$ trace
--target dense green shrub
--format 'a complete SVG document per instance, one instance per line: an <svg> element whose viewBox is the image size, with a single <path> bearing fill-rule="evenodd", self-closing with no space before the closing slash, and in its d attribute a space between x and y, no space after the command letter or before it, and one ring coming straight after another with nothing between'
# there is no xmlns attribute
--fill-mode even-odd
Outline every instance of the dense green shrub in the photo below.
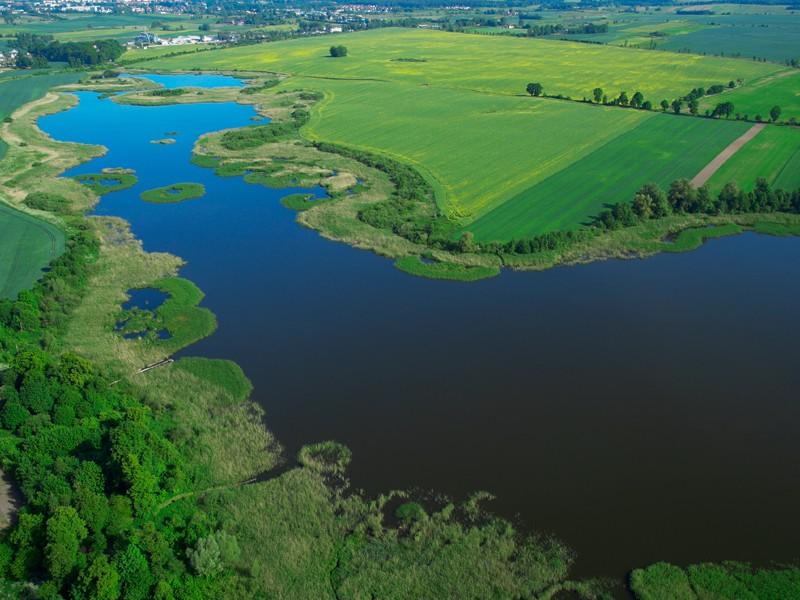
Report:
<svg viewBox="0 0 800 600"><path fill-rule="evenodd" d="M175 97L184 95L189 93L189 91L183 88L171 88L169 89L166 88L162 89L158 89L147 92L146 95L156 97Z"/></svg>
<svg viewBox="0 0 800 600"><path fill-rule="evenodd" d="M24 200L25 205L31 208L44 211L56 213L67 213L70 209L70 204L68 200L62 196L55 194L40 192L28 193Z"/></svg>

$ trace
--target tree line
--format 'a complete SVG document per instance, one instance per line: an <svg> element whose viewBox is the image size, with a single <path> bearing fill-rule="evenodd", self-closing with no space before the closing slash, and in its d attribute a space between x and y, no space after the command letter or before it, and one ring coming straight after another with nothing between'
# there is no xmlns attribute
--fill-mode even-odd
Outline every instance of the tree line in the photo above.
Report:
<svg viewBox="0 0 800 600"><path fill-rule="evenodd" d="M707 109L704 115L700 115L699 100L706 96L718 94L728 89L732 89L742 84L741 79L739 82L731 81L727 85L715 84L706 89L702 87L695 88L685 95L670 101L663 99L658 103L663 113L671 111L675 114L683 114L684 108L688 108L688 112L693 116L702 116L713 118L729 118L733 116L738 120L751 120L748 114L735 113L734 103L728 101L718 102L713 109ZM591 97L576 101L612 106L617 106L645 110L655 110L653 102L644 98L643 92L637 91L630 97L626 91L621 91L617 97L610 97L601 87L597 87L592 90ZM526 85L526 92L530 95L536 97L544 97L568 100L573 100L569 96L545 94L544 85L540 82L531 82ZM774 123L778 122L782 114L781 106L775 105L769 110L769 120ZM759 113L753 118L757 122L763 122L763 117ZM797 122L794 116L788 122L793 125Z"/></svg>
<svg viewBox="0 0 800 600"><path fill-rule="evenodd" d="M712 195L707 186L696 188L686 179L674 180L666 192L653 183L646 184L638 190L631 201L617 203L600 213L593 221L593 225L604 230L612 230L635 225L648 220L661 218L674 214L700 214L709 215L763 213L781 213L800 214L800 189L790 192L779 189L772 189L766 179L759 177L752 191L743 191L734 183L727 183L716 196Z"/></svg>
<svg viewBox="0 0 800 600"><path fill-rule="evenodd" d="M46 66L48 61L57 62L67 62L71 67L90 66L116 61L123 53L125 48L118 41L109 39L81 42L61 42L53 39L52 35L45 35L26 33L19 33L10 45L18 50L17 67L21 68L40 67Z"/></svg>

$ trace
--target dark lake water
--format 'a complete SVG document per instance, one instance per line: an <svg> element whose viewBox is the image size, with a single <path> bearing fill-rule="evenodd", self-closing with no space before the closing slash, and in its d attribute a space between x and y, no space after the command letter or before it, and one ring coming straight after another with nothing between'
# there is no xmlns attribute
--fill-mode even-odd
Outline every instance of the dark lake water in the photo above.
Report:
<svg viewBox="0 0 800 600"><path fill-rule="evenodd" d="M269 190L189 164L192 142L205 131L250 124L252 107L232 104L131 107L83 94L78 108L39 121L54 138L104 144L110 153L73 170L92 173L110 165L135 168L141 181L133 188L104 197L96 212L127 218L147 250L173 252L189 261L182 272L208 294L204 303L219 316L219 331L186 353L236 360L255 384L254 399L265 407L268 425L292 454L304 443L336 438L353 448L352 483L371 492L410 487L431 488L459 497L478 489L498 495L493 508L528 528L556 534L578 552L578 575L622 576L630 568L661 560L685 563L707 560L787 561L798 557L800 486L800 370L797 359L800 241L748 234L712 242L690 254L658 256L644 261L612 261L535 273L505 272L496 279L470 284L431 281L406 276L381 257L325 240L294 222L294 214L279 205L279 197L298 190ZM149 204L138 200L140 191L181 181L202 182L208 191L203 198L182 204ZM178 131L175 145L148 144L168 131Z"/></svg>

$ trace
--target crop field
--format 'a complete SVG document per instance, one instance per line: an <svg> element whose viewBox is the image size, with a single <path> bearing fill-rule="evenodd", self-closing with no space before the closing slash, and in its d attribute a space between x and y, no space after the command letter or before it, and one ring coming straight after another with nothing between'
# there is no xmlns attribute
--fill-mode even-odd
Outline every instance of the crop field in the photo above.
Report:
<svg viewBox="0 0 800 600"><path fill-rule="evenodd" d="M161 58L148 62L146 68L274 71L291 75L278 89L312 89L326 94L302 132L305 136L382 154L413 165L434 187L441 210L480 239L499 239L579 226L608 203L628 200L639 186L652 180L664 186L677 177L692 178L723 149L750 126L744 123L708 120L547 99L529 98L523 90L527 81L542 81L547 93L583 98L599 85L611 95L639 90L656 102L682 95L692 88L741 78L747 81L792 79L795 71L773 64L547 40L409 30L388 29L336 36L336 43L346 45L350 53L342 60L327 57L331 39L310 38Z"/></svg>
<svg viewBox="0 0 800 600"><path fill-rule="evenodd" d="M199 25L205 23L211 28L206 33L213 33L223 31L240 31L257 29L267 31L274 29L291 29L296 26L290 23L282 25L257 27L217 23L214 17L195 17L176 15L149 14L151 15L89 15L62 17L57 19L27 18L13 24L0 24L0 36L11 36L20 32L52 35L56 39L63 42L72 42L89 41L100 39L115 39L121 42L131 40L141 31L148 30L163 38L197 33Z"/></svg>
<svg viewBox="0 0 800 600"><path fill-rule="evenodd" d="M42 274L42 269L54 258L63 252L65 239L64 233L53 225L20 212L0 203L0 298L14 297L20 290L30 287Z"/></svg>
<svg viewBox="0 0 800 600"><path fill-rule="evenodd" d="M555 36L636 48L652 48L677 52L689 52L703 55L766 59L774 62L783 63L788 59L800 58L800 11L789 11L779 7L768 14L724 14L732 11L717 5L708 7L716 13L712 15L686 15L663 12L653 13L620 13L598 14L593 22L609 22L609 29L607 33L560 35Z"/></svg>
<svg viewBox="0 0 800 600"><path fill-rule="evenodd" d="M600 46L541 39L518 39L507 36L491 36L460 34L421 30L385 29L336 36L336 43L346 45L350 53L344 61L327 57L332 38L310 38L260 45L236 47L204 55L199 63L197 57L181 56L150 62L147 68L189 69L194 68L280 71L296 75L339 78L399 81L410 84L452 87L512 95L524 94L525 84L531 81L541 82L549 95L560 94L578 99L589 96L598 85L614 96L623 90L631 94L638 90L655 102L684 95L694 87L723 83L740 77L746 81L787 70L779 65L737 60Z"/></svg>
<svg viewBox="0 0 800 600"><path fill-rule="evenodd" d="M748 130L751 125L739 122L723 123L704 119L678 118L665 115L656 115L546 179L512 198L465 228L473 233L478 241L502 241L535 235L551 230L573 229L600 212L606 203L631 199L642 183L655 182L665 189L675 178L690 178L698 172L732 141Z"/></svg>
<svg viewBox="0 0 800 600"><path fill-rule="evenodd" d="M789 190L800 187L800 130L786 127L766 127L720 168L708 183L712 191L717 191L729 182L734 182L744 189L751 188L759 177L764 177L777 187Z"/></svg>
<svg viewBox="0 0 800 600"><path fill-rule="evenodd" d="M452 216L469 220L513 196L605 143L620 132L634 126L650 116L641 112L586 106L573 103L494 95L429 87L406 86L380 82L336 82L325 82L324 88L331 98L321 109L309 126L309 133L315 137L375 152L381 152L411 163L421 171L437 189L440 204ZM307 88L319 85L315 79L290 80L289 85ZM562 128L565 122L571 123L569 128Z"/></svg>
<svg viewBox="0 0 800 600"><path fill-rule="evenodd" d="M26 103L43 96L48 89L53 86L74 82L80 79L82 73L60 73L56 74L50 74L27 76L16 78L0 78L0 120L11 114L18 108Z"/></svg>
<svg viewBox="0 0 800 600"><path fill-rule="evenodd" d="M606 33L557 35L553 37L596 42L634 48L651 48L655 46L659 47L664 41L672 38L681 39L686 34L697 31L704 30L707 26L701 23L689 20L679 16L661 14L645 14L614 13L601 17L595 22L606 22L610 25Z"/></svg>
<svg viewBox="0 0 800 600"><path fill-rule="evenodd" d="M682 16L699 25L697 30L678 35L667 37L665 41L658 43L658 48L673 51L686 50L702 54L737 56L744 58L758 57L777 62L784 62L789 59L800 58L800 11L784 11L780 14L748 14L693 16Z"/></svg>
<svg viewBox="0 0 800 600"><path fill-rule="evenodd" d="M759 114L765 121L769 119L769 110L776 105L780 106L782 110L781 120L786 120L792 117L800 120L800 70L794 69L753 81L750 85L726 92L721 95L708 98L706 102L701 102L701 108L709 108L715 103L723 100L732 102L735 107L735 112L748 115L751 119Z"/></svg>
<svg viewBox="0 0 800 600"><path fill-rule="evenodd" d="M0 35L11 35L21 32L52 35L58 38L63 34L85 31L102 30L111 28L128 27L142 28L149 27L155 21L176 26L182 24L189 27L190 20L185 17L178 17L170 15L81 15L53 19L35 18L22 19L14 24L0 24ZM195 25L192 29L196 29Z"/></svg>
<svg viewBox="0 0 800 600"><path fill-rule="evenodd" d="M24 104L40 97L52 86L75 82L81 77L80 73L41 74L11 78L17 71L4 72L5 77L0 78L0 120L10 115L18 108ZM7 146L4 141L0 139L0 160L5 154Z"/></svg>

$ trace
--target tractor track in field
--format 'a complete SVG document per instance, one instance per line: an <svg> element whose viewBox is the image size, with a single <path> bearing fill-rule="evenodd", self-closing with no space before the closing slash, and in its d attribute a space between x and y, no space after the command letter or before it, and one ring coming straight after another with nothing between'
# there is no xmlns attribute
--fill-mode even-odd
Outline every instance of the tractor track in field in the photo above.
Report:
<svg viewBox="0 0 800 600"><path fill-rule="evenodd" d="M743 134L724 149L690 181L694 187L700 187L706 183L722 166L726 162L748 142L752 139L767 126L763 123L755 124Z"/></svg>

